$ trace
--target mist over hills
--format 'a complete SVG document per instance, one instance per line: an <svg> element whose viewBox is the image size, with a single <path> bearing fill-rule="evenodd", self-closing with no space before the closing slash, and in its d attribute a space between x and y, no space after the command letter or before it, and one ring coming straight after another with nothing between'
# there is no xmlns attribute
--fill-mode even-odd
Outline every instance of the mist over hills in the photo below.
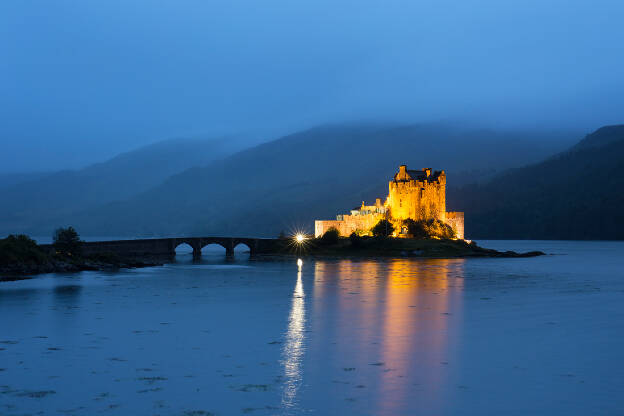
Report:
<svg viewBox="0 0 624 416"><path fill-rule="evenodd" d="M624 239L624 133L624 125L603 127L588 135L576 145L566 151L539 163L508 171L497 176L486 184L471 185L447 190L447 203L461 207L465 212L465 224L468 235L472 238L548 239Z"/></svg>
<svg viewBox="0 0 624 416"><path fill-rule="evenodd" d="M400 125L378 124L350 124L321 126L286 136L214 161L202 167L194 167L169 177L160 184L146 191L115 202L103 203L35 223L31 233L48 233L57 225L72 224L84 235L142 236L173 235L233 235L274 236L281 230L305 229L312 232L314 219L330 218L359 204L387 194L387 183L399 164L406 163L413 168L428 167L447 170L450 182L458 184L483 181L498 171L509 167L534 162L572 145L570 136L552 133L535 133L466 129L440 124ZM6 230L12 223L3 223L2 228Z"/></svg>
<svg viewBox="0 0 624 416"><path fill-rule="evenodd" d="M200 166L239 150L242 144L234 138L202 139L185 139L181 138L161 141L129 152L123 153L107 161L95 164L79 170L48 173L18 174L0 176L0 190L2 197L0 208L0 228L36 232L42 229L49 231L50 224L71 222L72 213L112 201L125 199L159 184L168 177L187 169L191 166Z"/></svg>
<svg viewBox="0 0 624 416"><path fill-rule="evenodd" d="M22 172L18 173L0 173L0 191L4 189L9 188L18 184L37 180L47 176L51 175L51 172Z"/></svg>

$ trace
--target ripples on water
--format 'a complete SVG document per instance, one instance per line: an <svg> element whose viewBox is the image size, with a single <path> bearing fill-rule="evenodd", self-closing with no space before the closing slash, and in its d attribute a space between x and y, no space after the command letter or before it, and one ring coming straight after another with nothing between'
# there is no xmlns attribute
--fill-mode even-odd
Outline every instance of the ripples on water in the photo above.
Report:
<svg viewBox="0 0 624 416"><path fill-rule="evenodd" d="M446 414L616 414L623 409L624 286L623 243L535 242L492 242L483 245L506 249L540 249L557 255L528 259L411 260L407 259L318 261L305 258L300 270L294 261L250 261L241 252L233 263L213 255L197 265L185 260L164 267L122 271L118 273L87 272L71 275L48 275L29 280L0 283L0 414L221 414L415 415Z"/></svg>

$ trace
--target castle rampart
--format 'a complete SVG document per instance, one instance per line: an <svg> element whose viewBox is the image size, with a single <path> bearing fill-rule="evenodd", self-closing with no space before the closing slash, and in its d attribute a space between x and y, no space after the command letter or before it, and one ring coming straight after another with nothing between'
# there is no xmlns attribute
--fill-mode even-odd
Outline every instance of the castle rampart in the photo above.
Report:
<svg viewBox="0 0 624 416"><path fill-rule="evenodd" d="M464 212L446 212L446 217L445 222L451 226L456 232L458 238L464 239Z"/></svg>

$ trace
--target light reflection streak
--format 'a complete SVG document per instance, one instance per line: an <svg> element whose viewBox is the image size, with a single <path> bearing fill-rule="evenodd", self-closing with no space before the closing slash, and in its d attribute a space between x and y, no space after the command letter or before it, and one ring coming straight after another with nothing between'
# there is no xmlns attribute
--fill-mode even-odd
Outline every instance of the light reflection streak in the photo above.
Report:
<svg viewBox="0 0 624 416"><path fill-rule="evenodd" d="M302 279L301 264L298 263L297 279L293 295L291 310L289 317L288 330L286 336L286 342L282 352L285 380L282 398L282 406L286 408L291 408L295 406L297 392L302 382L303 375L302 364L302 359L304 354L305 328L306 319L305 314L305 296Z"/></svg>

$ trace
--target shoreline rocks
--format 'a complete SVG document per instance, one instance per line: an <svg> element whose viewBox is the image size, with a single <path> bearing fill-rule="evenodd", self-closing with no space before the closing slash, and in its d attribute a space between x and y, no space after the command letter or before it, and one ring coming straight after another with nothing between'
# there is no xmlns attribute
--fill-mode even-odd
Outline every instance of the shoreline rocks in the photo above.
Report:
<svg viewBox="0 0 624 416"><path fill-rule="evenodd" d="M413 239L395 238L359 238L355 240L343 238L335 242L327 243L320 239L311 240L309 245L300 247L295 253L284 251L276 255L287 254L339 257L361 257L365 258L386 257L435 258L522 258L540 256L546 254L540 251L534 251L519 253L512 251L500 251L479 247L476 243L463 240Z"/></svg>
<svg viewBox="0 0 624 416"><path fill-rule="evenodd" d="M329 243L319 239L310 239L304 244L297 246L286 240L272 253L257 256L258 259L297 256L307 256L321 258L430 258L524 258L545 255L542 251L533 251L522 253L511 251L500 251L479 247L476 243L462 240L431 240L384 238L359 238L354 241L348 238L344 238ZM113 254L102 253L95 255L80 257L61 256L52 254L36 253L36 256L27 256L0 265L0 281L17 280L33 275L49 273L72 273L84 271L112 271L124 268L136 268L161 266L174 260L168 257L143 256L139 258L123 258Z"/></svg>
<svg viewBox="0 0 624 416"><path fill-rule="evenodd" d="M116 270L124 268L137 268L158 266L162 266L166 262L153 260L148 261L135 259L128 259L111 262L105 262L87 258L69 261L59 260L54 259L47 262L39 264L35 263L16 263L0 266L0 281L11 280L15 280L15 278L23 278L32 275L52 273L71 273L85 271L95 271Z"/></svg>

